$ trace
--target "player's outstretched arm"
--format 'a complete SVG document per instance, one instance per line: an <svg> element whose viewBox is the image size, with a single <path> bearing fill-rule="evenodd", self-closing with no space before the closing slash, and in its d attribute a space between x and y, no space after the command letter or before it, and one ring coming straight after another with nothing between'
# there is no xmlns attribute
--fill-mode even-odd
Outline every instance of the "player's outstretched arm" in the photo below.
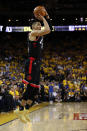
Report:
<svg viewBox="0 0 87 131"><path fill-rule="evenodd" d="M44 29L39 30L35 30L31 32L31 35L36 36L42 36L50 33L51 31L48 23L44 17L40 15L39 14L39 18L43 21L44 25Z"/></svg>

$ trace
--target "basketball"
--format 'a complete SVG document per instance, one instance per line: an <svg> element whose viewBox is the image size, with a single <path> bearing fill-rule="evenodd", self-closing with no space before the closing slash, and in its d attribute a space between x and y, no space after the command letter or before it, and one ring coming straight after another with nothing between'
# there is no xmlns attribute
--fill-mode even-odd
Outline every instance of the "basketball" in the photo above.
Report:
<svg viewBox="0 0 87 131"><path fill-rule="evenodd" d="M44 7L45 6L37 6L36 8L35 6L34 12L33 10L34 16L38 18L39 13L41 16L45 16L46 15L46 11Z"/></svg>

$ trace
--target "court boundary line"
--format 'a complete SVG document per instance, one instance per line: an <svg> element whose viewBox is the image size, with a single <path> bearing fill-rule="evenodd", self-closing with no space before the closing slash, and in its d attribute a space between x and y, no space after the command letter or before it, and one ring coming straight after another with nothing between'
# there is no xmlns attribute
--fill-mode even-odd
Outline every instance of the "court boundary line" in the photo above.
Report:
<svg viewBox="0 0 87 131"><path fill-rule="evenodd" d="M45 104L46 104L47 104L47 105L43 105L41 106L43 107L39 107L39 109L36 109L28 113L31 113L41 109L47 107L49 103L46 102ZM0 127L9 123L18 119L20 118L16 118L14 119L9 121L0 125ZM44 103L39 103L42 104ZM40 106L39 104L38 107L39 106ZM36 106L37 106L37 105L36 105Z"/></svg>

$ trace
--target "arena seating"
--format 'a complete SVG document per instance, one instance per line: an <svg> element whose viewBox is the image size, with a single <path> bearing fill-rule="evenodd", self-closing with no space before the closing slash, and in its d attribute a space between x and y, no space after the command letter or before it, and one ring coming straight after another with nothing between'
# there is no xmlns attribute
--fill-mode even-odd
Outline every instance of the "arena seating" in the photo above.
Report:
<svg viewBox="0 0 87 131"><path fill-rule="evenodd" d="M87 52L86 48L87 49L86 45L84 45L85 41L85 35L83 41L82 39L83 44L84 48L80 48L80 44L75 44L79 42L78 38L74 40L70 40L65 37L64 40L58 41L61 42L59 43L64 42L63 47L62 49L61 44L56 44L55 47L51 44L48 42L47 46L45 45L43 53L41 69L41 76L40 74L41 82L41 89L38 95L38 97L37 102L48 101L50 100L49 95L49 86L53 86L52 98L54 102L55 101L59 102L63 101L67 102L72 101L86 101L87 99ZM21 81L24 77L24 68L25 62L27 58L27 43L24 38L24 41L20 41L20 39L16 39L11 36L6 38L8 40L1 40L0 45L0 51L1 49L0 56L0 110L1 112L6 110L5 109L4 102L6 102L3 96L4 96L9 99L7 101L11 100L11 102L7 102L7 103L11 103L12 102L10 109L6 111L14 110L19 105L22 94L26 87L26 85L23 85ZM70 41L70 46L69 44Z"/></svg>

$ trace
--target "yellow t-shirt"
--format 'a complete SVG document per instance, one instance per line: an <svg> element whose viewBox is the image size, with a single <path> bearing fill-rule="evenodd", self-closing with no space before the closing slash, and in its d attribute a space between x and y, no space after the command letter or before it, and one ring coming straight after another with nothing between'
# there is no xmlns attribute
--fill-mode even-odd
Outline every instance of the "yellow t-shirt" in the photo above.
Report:
<svg viewBox="0 0 87 131"><path fill-rule="evenodd" d="M10 93L13 97L14 96L14 92L13 91L9 91L9 95ZM17 91L15 91L15 95L18 96L19 96L19 92Z"/></svg>
<svg viewBox="0 0 87 131"><path fill-rule="evenodd" d="M0 79L0 86L3 82L2 79L1 81Z"/></svg>

